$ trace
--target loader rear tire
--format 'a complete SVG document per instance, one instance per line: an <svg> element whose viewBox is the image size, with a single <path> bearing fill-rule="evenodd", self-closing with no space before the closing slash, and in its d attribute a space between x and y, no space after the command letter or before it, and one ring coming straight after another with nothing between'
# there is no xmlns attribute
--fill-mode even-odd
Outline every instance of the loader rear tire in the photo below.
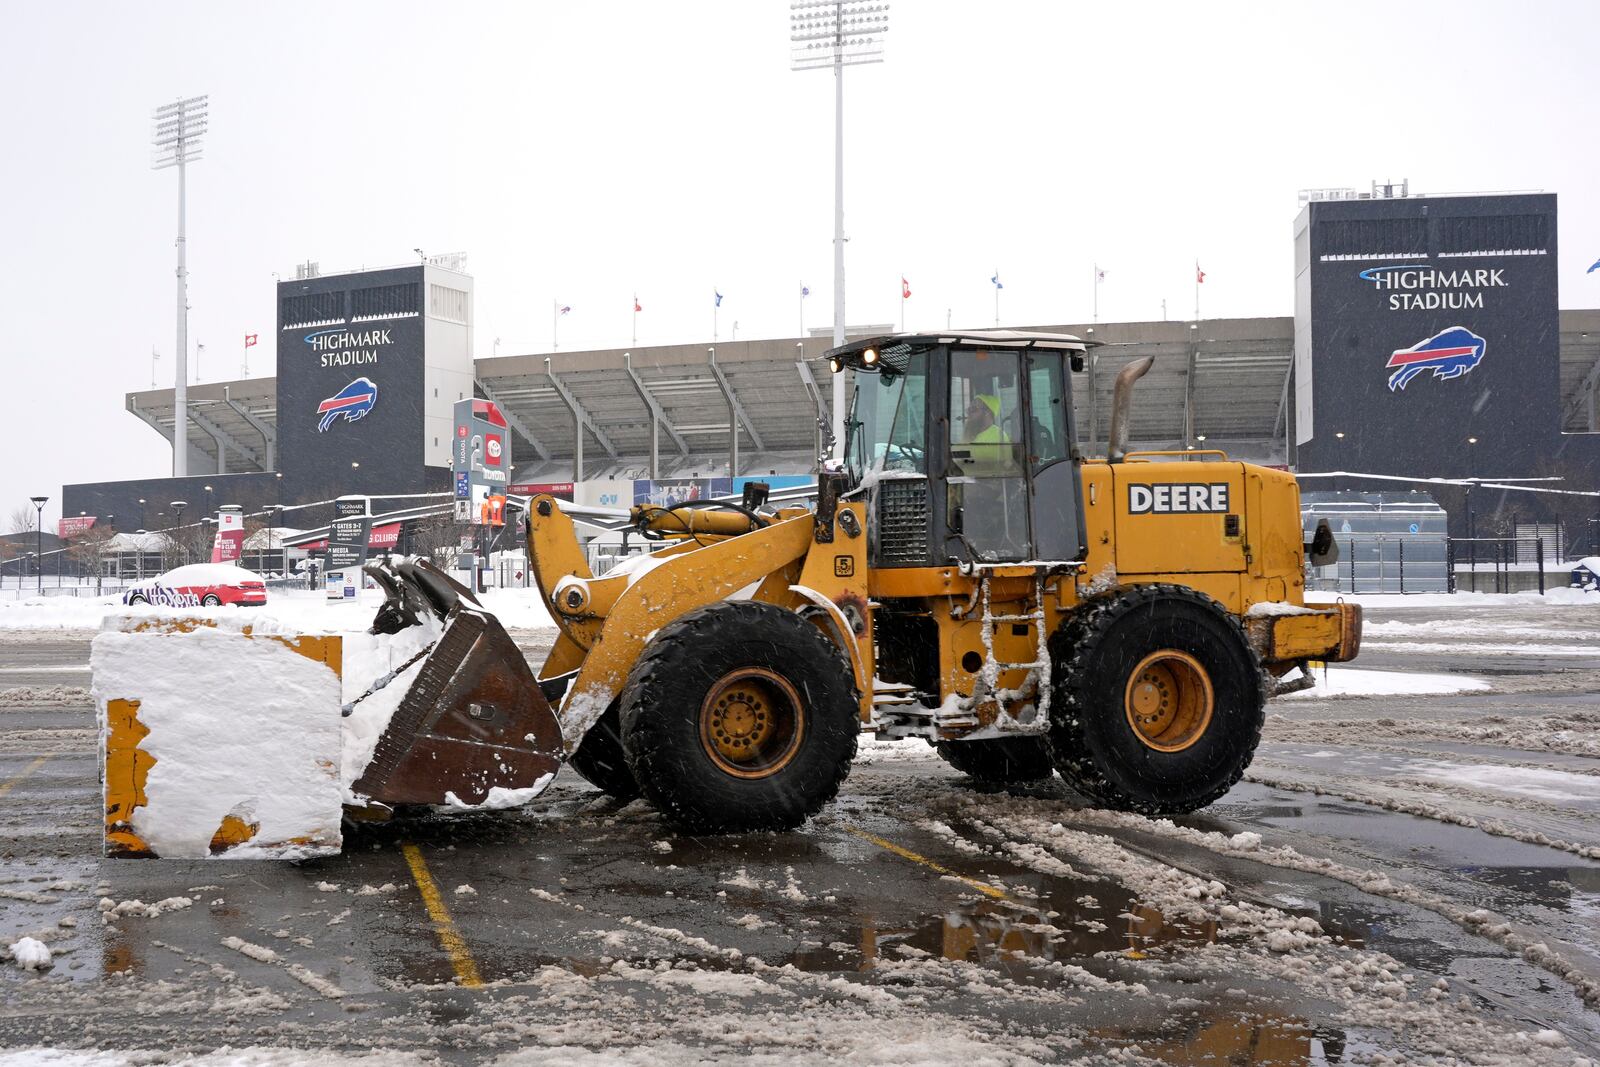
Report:
<svg viewBox="0 0 1600 1067"><path fill-rule="evenodd" d="M941 741L934 746L939 756L957 770L982 783L1006 786L1037 782L1051 777L1055 771L1048 743L1041 737L1019 737L958 741Z"/></svg>
<svg viewBox="0 0 1600 1067"><path fill-rule="evenodd" d="M640 789L628 765L621 737L619 702L614 702L586 734L568 761L571 767L590 783L605 793L620 800L631 800L639 795Z"/></svg>
<svg viewBox="0 0 1600 1067"><path fill-rule="evenodd" d="M694 834L783 830L796 828L834 797L850 769L859 735L858 696L849 664L819 628L792 612L757 601L715 603L691 612L662 629L635 664L621 697L622 740L629 767L643 794L678 828Z"/></svg>
<svg viewBox="0 0 1600 1067"><path fill-rule="evenodd" d="M1263 721L1266 686L1260 663L1237 620L1212 598L1184 586L1152 584L1123 589L1083 605L1053 641L1055 691L1050 714L1050 743L1057 768L1068 785L1101 806L1148 815L1194 812L1221 797L1241 778L1257 746Z"/></svg>

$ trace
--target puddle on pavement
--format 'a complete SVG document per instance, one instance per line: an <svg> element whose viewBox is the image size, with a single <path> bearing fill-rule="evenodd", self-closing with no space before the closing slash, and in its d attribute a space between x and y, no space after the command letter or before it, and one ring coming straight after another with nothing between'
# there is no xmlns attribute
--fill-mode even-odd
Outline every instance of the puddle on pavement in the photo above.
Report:
<svg viewBox="0 0 1600 1067"><path fill-rule="evenodd" d="M1219 926L1213 921L1198 925L1170 922L1155 909L1131 903L1119 911L1092 904L1072 904L1072 911L1040 910L1006 901L984 900L909 923L871 918L861 919L851 942L836 940L820 949L799 951L788 962L807 971L871 970L878 960L931 958L978 964L1025 974L1028 960L1082 962L1100 952L1113 952L1138 960L1166 946L1207 944L1216 940Z"/></svg>

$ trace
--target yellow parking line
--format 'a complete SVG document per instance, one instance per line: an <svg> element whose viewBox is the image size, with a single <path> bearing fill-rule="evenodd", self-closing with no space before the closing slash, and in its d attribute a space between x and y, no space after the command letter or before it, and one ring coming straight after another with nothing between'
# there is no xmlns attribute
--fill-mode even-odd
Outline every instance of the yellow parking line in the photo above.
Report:
<svg viewBox="0 0 1600 1067"><path fill-rule="evenodd" d="M905 859L923 866L939 874L953 878L977 890L994 899L1010 900L1008 894L998 887L957 873L930 859L883 838L852 826L845 826L847 831L879 847Z"/></svg>
<svg viewBox="0 0 1600 1067"><path fill-rule="evenodd" d="M35 759L23 770L13 778L0 785L0 797L3 797L11 791L13 787L32 774L49 759L49 755L41 755Z"/></svg>
<svg viewBox="0 0 1600 1067"><path fill-rule="evenodd" d="M402 849L441 944L450 957L453 968L463 987L481 987L483 983L474 960L458 931L438 887L431 874L419 849L412 843L404 842Z"/></svg>

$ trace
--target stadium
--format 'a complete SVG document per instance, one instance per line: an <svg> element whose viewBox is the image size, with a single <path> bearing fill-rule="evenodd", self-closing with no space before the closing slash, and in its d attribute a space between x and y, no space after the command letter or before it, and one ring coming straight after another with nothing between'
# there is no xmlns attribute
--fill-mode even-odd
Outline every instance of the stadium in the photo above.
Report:
<svg viewBox="0 0 1600 1067"><path fill-rule="evenodd" d="M1072 386L1077 445L1083 455L1104 454L1113 378L1124 365L1150 355L1155 366L1137 387L1131 432L1135 448L1171 451L1221 449L1236 458L1295 469L1308 493L1360 490L1414 493L1417 479L1453 479L1424 488L1446 510L1454 536L1556 521L1579 537L1597 513L1591 492L1600 480L1600 310L1558 310L1554 262L1556 198L1548 193L1492 196L1313 198L1296 221L1297 280L1295 313L1263 318L1117 323L1017 323L1013 329L1069 333L1097 343ZM468 394L496 402L509 422L512 492L551 491L589 504L625 504L663 494L727 492L738 477L803 482L812 474L830 416L829 339L818 336L472 358L472 280L454 260L325 276L310 268L278 284L277 376L190 386L187 401L190 477L64 486L63 530L102 520L121 530L164 529L180 522L168 504L183 500L191 522L225 503L256 513L275 506L300 510L289 524L304 529L326 523L334 497L360 493L395 501L449 491L449 405ZM127 393L126 412L171 442L177 409L172 389ZM1476 340L1477 348L1439 349L1436 340L1454 329ZM1542 479L1543 493L1504 487L1516 479ZM1330 476L1339 471L1386 477L1395 481ZM852 337L893 331L865 326Z"/></svg>

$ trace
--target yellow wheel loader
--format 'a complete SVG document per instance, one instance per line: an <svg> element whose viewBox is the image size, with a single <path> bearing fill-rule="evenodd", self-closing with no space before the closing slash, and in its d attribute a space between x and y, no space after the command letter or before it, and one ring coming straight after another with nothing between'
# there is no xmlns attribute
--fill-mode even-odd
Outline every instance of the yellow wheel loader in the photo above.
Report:
<svg viewBox="0 0 1600 1067"><path fill-rule="evenodd" d="M371 569L389 593L374 630L395 633L430 613L445 625L395 712L357 791L375 806L438 802L442 789L475 804L493 787L531 789L563 758L590 782L621 799L641 794L686 832L791 829L829 802L848 773L860 733L928 740L952 766L985 783L1020 783L1057 774L1097 804L1151 814L1193 811L1223 796L1251 762L1270 691L1310 684L1308 661L1348 661L1358 651L1362 619L1356 605L1305 606L1305 562L1327 565L1336 549L1325 525L1305 544L1296 481L1287 472L1229 460L1221 451L1128 452L1132 384L1151 364L1138 360L1117 376L1107 459L1083 457L1072 415L1072 372L1082 369L1089 344L1072 336L999 330L873 337L827 353L834 373L855 372L843 462L822 465L813 506L770 506L764 486L752 485L740 501L633 507L628 523L655 548L597 576L588 569L569 506L538 495L526 514L531 571L561 633L536 676L472 595L424 563L380 563Z"/></svg>

